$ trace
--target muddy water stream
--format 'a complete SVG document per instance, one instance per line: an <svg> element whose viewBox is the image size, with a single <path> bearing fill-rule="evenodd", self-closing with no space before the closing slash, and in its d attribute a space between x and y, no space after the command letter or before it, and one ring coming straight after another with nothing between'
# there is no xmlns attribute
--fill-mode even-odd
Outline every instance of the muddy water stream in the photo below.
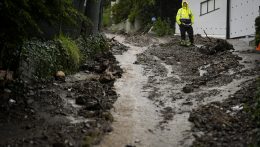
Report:
<svg viewBox="0 0 260 147"><path fill-rule="evenodd" d="M158 108L154 105L152 101L147 98L148 96L147 92L142 89L147 83L148 77L143 75L143 67L140 65L133 64L136 60L136 55L141 53L145 51L148 47L139 47L124 43L124 39L118 36L117 35L115 39L127 46L131 48L122 55L116 55L116 57L124 71L123 77L115 82L115 87L119 97L115 105L115 110L113 114L115 118L115 122L113 124L114 131L103 139L103 142L98 146L105 147L123 147L127 145L141 146L146 147L156 147L160 146L167 147L177 146L179 141L183 139L182 133L190 127L190 123L183 121L183 119L187 120L189 115L177 116L171 125L171 128L166 131L161 130L158 126L159 122L163 119L160 115ZM171 69L166 65L169 70L167 75L171 77ZM159 41L154 43L161 43ZM112 37L110 34L108 37Z"/></svg>
<svg viewBox="0 0 260 147"><path fill-rule="evenodd" d="M116 58L124 71L122 78L117 80L115 84L116 91L120 95L117 101L114 105L115 109L112 112L115 119L113 126L114 130L104 138L99 147L123 147L127 145L141 147L166 147L189 146L191 145L194 139L190 130L191 130L192 125L188 120L191 110L205 104L215 101L220 101L226 99L230 95L234 94L239 88L242 82L243 83L255 77L249 77L239 80L234 80L230 83L224 86L209 87L202 87L200 91L188 94L184 94L182 91L183 86L186 84L178 74L178 70L174 68L174 65L168 65L155 56L153 60L157 60L167 71L164 77L156 75L152 73L148 74L144 74L144 66L140 65L134 64L137 59L137 54L143 53L150 46L142 47L135 46L124 42L124 37L115 35L107 34L107 37L112 38L129 47L129 50L122 55L116 55ZM162 107L158 106L155 102L148 99L149 92L153 91L154 87L159 94L156 99L164 102L164 107L169 107L173 108L175 113L173 119L162 125L159 125L163 118L161 113ZM201 93L209 93L213 90L218 90L219 94L207 97L203 102L199 102L191 100L192 105L184 105L191 96L195 96ZM157 81L151 88L143 88L147 85L149 76L154 76ZM177 95L181 93L182 98L174 101L171 100L172 95ZM198 69L201 77L207 72L203 69L207 67L202 67ZM153 40L153 44L163 43L159 40ZM169 80L178 81L173 84ZM247 64L245 68L249 68Z"/></svg>

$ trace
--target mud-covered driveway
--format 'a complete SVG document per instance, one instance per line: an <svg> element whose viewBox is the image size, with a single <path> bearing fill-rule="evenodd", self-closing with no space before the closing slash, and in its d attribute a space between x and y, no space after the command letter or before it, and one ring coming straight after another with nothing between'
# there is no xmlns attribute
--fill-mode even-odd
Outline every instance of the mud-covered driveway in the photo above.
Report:
<svg viewBox="0 0 260 147"><path fill-rule="evenodd" d="M114 131L107 135L103 140L99 146L106 147L139 146L148 147L156 147L161 146L165 147L182 146L190 146L194 140L194 135L192 131L193 124L189 120L191 111L197 109L206 104L217 101L222 101L230 97L244 85L253 82L259 72L255 66L259 65L260 54L254 53L251 48L248 48L246 44L239 40L230 40L229 42L234 44L234 48L224 40L211 39L210 41L206 38L196 36L196 46L192 47L184 47L180 46L178 37L160 39L149 36L139 36L125 37L116 35L106 34L110 38L115 37L114 39L129 47L128 50L121 55L115 55L124 71L122 78L116 81L115 87L119 97L114 106L113 114L115 118L113 125Z"/></svg>

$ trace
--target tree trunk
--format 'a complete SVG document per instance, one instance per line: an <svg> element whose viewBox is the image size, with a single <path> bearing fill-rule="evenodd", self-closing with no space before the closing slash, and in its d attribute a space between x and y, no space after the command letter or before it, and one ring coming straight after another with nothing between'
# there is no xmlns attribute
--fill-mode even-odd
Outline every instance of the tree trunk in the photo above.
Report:
<svg viewBox="0 0 260 147"><path fill-rule="evenodd" d="M92 21L92 26L89 27L91 28L87 28L86 31L87 31L86 34L91 34L95 35L99 32L99 28L101 21L99 20L101 20L100 16L101 18L100 12L101 14L101 1L103 0L87 0L85 15Z"/></svg>

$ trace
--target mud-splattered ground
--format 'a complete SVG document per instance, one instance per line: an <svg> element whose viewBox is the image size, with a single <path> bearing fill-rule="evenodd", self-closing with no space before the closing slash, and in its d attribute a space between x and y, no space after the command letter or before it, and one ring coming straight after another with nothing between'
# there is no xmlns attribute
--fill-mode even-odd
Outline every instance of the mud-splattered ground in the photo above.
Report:
<svg viewBox="0 0 260 147"><path fill-rule="evenodd" d="M233 107L242 103L245 98L253 98L252 83L252 79L259 75L259 54L245 56L239 53L244 51L238 51L234 52L233 46L224 40L203 38L197 35L195 45L195 47L183 47L178 45L178 40L174 39L169 43L151 47L143 53L138 56L138 63L146 66L146 73L149 77L149 82L145 87L151 91L149 97L157 105L162 108L161 112L164 119L160 123L161 128L166 128L163 125L173 120L176 115L193 111L190 120L197 118L193 122L200 132L204 130L201 128L208 128L203 131L207 131L207 135L195 138L201 140L195 141L194 145L202 146L219 145L234 146L238 145L243 146L251 142L255 135L256 125L248 122L245 114L240 115L227 118L225 113L219 113L211 104L201 107L201 105L216 101L220 102L225 99L229 98L235 92L235 99L228 99L223 105L229 108ZM224 123L230 123L228 128L235 131L224 131L227 127L222 127L220 132L218 128L214 128L216 124L220 127ZM178 144L183 147L187 140L183 140L183 144ZM227 109L217 108L223 112ZM218 119L228 122L218 122ZM233 124L228 121L236 120ZM236 91L242 88L239 93ZM252 86L248 88L248 83ZM243 94L238 95L243 91Z"/></svg>
<svg viewBox="0 0 260 147"><path fill-rule="evenodd" d="M67 76L65 82L52 80L35 83L26 83L26 81L16 81L8 85L5 89L1 91L0 134L0 146L6 146L10 147L15 146L27 146L61 147L72 146L88 146L99 143L104 133L112 131L111 123L114 117L110 114L109 110L113 108L113 104L117 99L117 95L113 87L115 79L120 78L122 73L122 71L111 52L103 52L105 53L98 54L92 59L88 61L81 67L81 71L75 75ZM112 42L111 46L113 51L116 44Z"/></svg>
<svg viewBox="0 0 260 147"><path fill-rule="evenodd" d="M247 110L251 107L257 103L254 98L256 91L256 81L250 81L243 83L243 87L233 95L226 100L222 103L218 102L208 104L199 108L191 113L189 120L195 124L193 129L196 140L194 141L193 146L223 146L227 147L234 146L260 146L259 142L257 143L257 139L259 141L259 137L260 128L257 127L257 122L252 120L252 114Z"/></svg>
<svg viewBox="0 0 260 147"><path fill-rule="evenodd" d="M259 64L259 54L255 53L247 54L240 50L245 46L238 44L242 42L238 40L229 40L234 46L224 40L209 38L204 38L200 36L195 36L195 46L187 47L179 46L179 36L170 37L163 43L159 44L158 40L153 40L147 36L143 35L139 36L129 36L124 39L119 38L124 45L129 46L128 56L137 56L136 60L129 60L133 63L129 63L126 55L118 57L125 68L126 74L120 84L130 85L128 89L127 99L119 97L120 105L115 105L124 111L116 113L118 122L114 124L115 132L109 135L101 146L114 146L118 147L126 145L131 146L191 146L193 141L199 137L193 137L203 132L193 132L194 124L189 121L190 114L205 107L212 102L221 102L233 95L239 90L252 82L259 74L258 66ZM140 87L140 83L142 86L142 90L136 89L131 87ZM129 78L137 83L126 82ZM125 88L119 88L119 91L127 91ZM142 70L136 72L136 68L141 68ZM127 105L131 105L134 109L128 108ZM126 113L129 119L123 118ZM123 104L125 100L128 104ZM154 109L152 111L146 108ZM123 132L128 135L122 135ZM139 94L131 94L135 92ZM121 137L125 139L117 139ZM149 101L144 100L149 98ZM154 103L151 106L150 102ZM145 114L142 119L142 114ZM146 123L146 126L141 124Z"/></svg>
<svg viewBox="0 0 260 147"><path fill-rule="evenodd" d="M30 84L17 81L1 92L0 133L0 146L77 146L98 144L102 147L119 147L126 146L131 147L136 146L145 147L149 146L154 147L161 146L165 147L180 146L211 146L227 146L234 145L243 146L254 140L255 132L259 131L244 112L239 110L244 102L253 96L255 88L255 79L259 74L260 54L254 52L239 40L231 40L227 41L211 38L195 37L195 46L185 47L179 45L179 37L175 36L164 38L155 38L148 35L127 36L113 35L109 34L113 54L107 53L98 55L92 60L86 62L79 73L66 77L66 82L50 81L43 83ZM107 134L102 141L103 135ZM236 143L231 145L232 141ZM117 64L121 66L121 70ZM229 42L235 46L230 45Z"/></svg>

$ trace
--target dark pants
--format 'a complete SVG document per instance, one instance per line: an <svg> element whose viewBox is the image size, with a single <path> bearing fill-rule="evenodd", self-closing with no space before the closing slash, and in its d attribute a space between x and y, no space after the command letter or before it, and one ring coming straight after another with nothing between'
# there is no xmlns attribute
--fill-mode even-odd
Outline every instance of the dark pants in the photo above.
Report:
<svg viewBox="0 0 260 147"><path fill-rule="evenodd" d="M188 33L189 39L192 44L194 43L193 32L193 27L190 25L184 25L182 24L178 27L180 27L181 36L181 40L185 40L186 38L186 31Z"/></svg>

